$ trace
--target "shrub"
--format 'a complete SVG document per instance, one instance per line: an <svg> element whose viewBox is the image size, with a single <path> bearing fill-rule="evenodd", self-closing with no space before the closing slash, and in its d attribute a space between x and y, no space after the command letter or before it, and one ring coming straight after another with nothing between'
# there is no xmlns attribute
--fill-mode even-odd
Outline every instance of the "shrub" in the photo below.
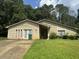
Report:
<svg viewBox="0 0 79 59"><path fill-rule="evenodd" d="M68 39L73 40L78 40L79 36L77 36L69 35L71 36L65 35L60 38L64 39Z"/></svg>
<svg viewBox="0 0 79 59"><path fill-rule="evenodd" d="M61 37L64 39L68 39L68 35L65 35Z"/></svg>
<svg viewBox="0 0 79 59"><path fill-rule="evenodd" d="M79 34L76 34L75 39L79 40L77 39L79 39Z"/></svg>
<svg viewBox="0 0 79 59"><path fill-rule="evenodd" d="M75 38L76 39L78 39L79 37L77 34Z"/></svg>
<svg viewBox="0 0 79 59"><path fill-rule="evenodd" d="M69 35L71 36L68 36L69 39L74 40L75 36Z"/></svg>
<svg viewBox="0 0 79 59"><path fill-rule="evenodd" d="M72 40L78 40L79 36L74 36L70 35L68 38Z"/></svg>
<svg viewBox="0 0 79 59"><path fill-rule="evenodd" d="M55 33L51 33L49 36L49 39L53 39L57 38L57 35Z"/></svg>

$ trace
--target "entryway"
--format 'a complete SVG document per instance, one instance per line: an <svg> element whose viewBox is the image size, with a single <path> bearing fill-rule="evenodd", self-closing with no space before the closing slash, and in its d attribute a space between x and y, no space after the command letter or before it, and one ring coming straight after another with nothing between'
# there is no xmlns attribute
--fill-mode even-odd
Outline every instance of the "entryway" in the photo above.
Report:
<svg viewBox="0 0 79 59"><path fill-rule="evenodd" d="M40 39L47 39L48 37L48 27L40 25Z"/></svg>
<svg viewBox="0 0 79 59"><path fill-rule="evenodd" d="M24 39L28 39L31 40L32 38L32 30L30 29L25 29L24 32Z"/></svg>

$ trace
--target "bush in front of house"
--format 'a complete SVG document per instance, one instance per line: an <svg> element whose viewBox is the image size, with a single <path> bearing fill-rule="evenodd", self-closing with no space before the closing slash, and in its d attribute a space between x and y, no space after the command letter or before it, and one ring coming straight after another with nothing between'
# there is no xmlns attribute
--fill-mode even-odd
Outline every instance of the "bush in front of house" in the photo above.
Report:
<svg viewBox="0 0 79 59"><path fill-rule="evenodd" d="M77 36L69 36L69 39L74 40L78 40L79 36L75 35Z"/></svg>
<svg viewBox="0 0 79 59"><path fill-rule="evenodd" d="M73 40L74 40L75 36L70 35L69 37L68 35L68 39Z"/></svg>
<svg viewBox="0 0 79 59"><path fill-rule="evenodd" d="M64 35L63 37L62 35L62 39L68 39L68 35Z"/></svg>
<svg viewBox="0 0 79 59"><path fill-rule="evenodd" d="M49 39L56 39L57 37L58 36L54 33L52 33L49 35Z"/></svg>
<svg viewBox="0 0 79 59"><path fill-rule="evenodd" d="M67 35L67 34L63 36L58 36L54 33L52 33L49 35L49 39L54 39L58 38L65 39L76 40L78 40L79 39L79 35L74 35L76 36L71 35Z"/></svg>
<svg viewBox="0 0 79 59"><path fill-rule="evenodd" d="M79 39L79 35L76 35L75 39Z"/></svg>
<svg viewBox="0 0 79 59"><path fill-rule="evenodd" d="M74 40L78 40L79 38L79 36L75 35L76 36L71 35L67 36L69 35L65 35L63 36L57 36L57 38L66 39Z"/></svg>
<svg viewBox="0 0 79 59"><path fill-rule="evenodd" d="M65 39L76 40L78 40L79 36L73 36L71 35L67 36L69 35L65 35L61 38Z"/></svg>

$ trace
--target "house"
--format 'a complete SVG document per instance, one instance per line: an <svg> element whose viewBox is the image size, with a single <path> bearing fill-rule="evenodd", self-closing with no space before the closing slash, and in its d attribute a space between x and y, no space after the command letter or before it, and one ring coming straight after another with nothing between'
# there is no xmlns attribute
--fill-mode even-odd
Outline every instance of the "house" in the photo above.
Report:
<svg viewBox="0 0 79 59"><path fill-rule="evenodd" d="M8 28L8 36L7 34L8 39L27 39L25 40L32 39L34 40L39 39L46 39L50 37L48 36L52 33L55 33L60 36L68 34L66 35L76 35L77 33L76 29L77 30L78 29L70 26L69 26L61 24L60 23L45 19L44 19L40 21L36 21L38 22L34 21L27 19L22 21L21 21L12 25L5 27Z"/></svg>

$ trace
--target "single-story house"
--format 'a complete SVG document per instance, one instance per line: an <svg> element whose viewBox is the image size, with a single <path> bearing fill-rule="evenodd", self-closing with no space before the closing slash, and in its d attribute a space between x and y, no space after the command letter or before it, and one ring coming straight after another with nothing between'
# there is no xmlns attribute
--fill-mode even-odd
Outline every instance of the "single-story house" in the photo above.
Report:
<svg viewBox="0 0 79 59"><path fill-rule="evenodd" d="M21 21L12 25L5 27L8 28L8 36L7 34L8 39L27 39L25 40L32 39L34 40L39 39L48 39L50 34L53 33L54 33L60 36L68 34L66 35L76 35L77 34L77 30L76 32L77 28L65 25L61 24L60 23L45 19L41 20L36 22L37 21L34 21L27 19L22 21Z"/></svg>

